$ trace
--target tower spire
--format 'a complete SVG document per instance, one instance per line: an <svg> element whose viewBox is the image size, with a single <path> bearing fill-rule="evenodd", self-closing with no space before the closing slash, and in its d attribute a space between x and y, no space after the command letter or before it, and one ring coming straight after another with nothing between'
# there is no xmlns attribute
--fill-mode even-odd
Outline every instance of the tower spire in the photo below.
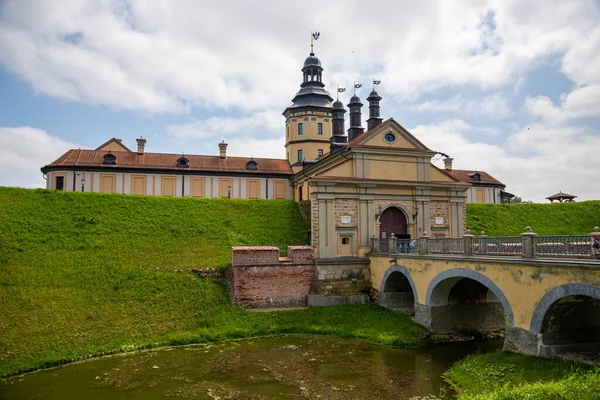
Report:
<svg viewBox="0 0 600 400"><path fill-rule="evenodd" d="M311 49L310 56L314 56L314 41L318 40L320 36L320 32L316 31L311 31Z"/></svg>

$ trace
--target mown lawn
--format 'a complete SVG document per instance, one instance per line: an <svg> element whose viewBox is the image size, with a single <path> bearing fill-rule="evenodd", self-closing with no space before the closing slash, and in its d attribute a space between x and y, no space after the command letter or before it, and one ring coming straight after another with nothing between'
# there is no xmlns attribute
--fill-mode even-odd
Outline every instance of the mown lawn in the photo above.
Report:
<svg viewBox="0 0 600 400"><path fill-rule="evenodd" d="M0 377L68 361L91 354L170 344L179 344L280 333L317 333L366 338L380 343L410 346L423 345L424 329L407 318L375 306L337 307L270 313L252 313L231 306L224 286L202 279L189 272L189 267L204 266L222 267L229 263L232 245L276 245L284 248L289 244L306 244L308 226L292 201L231 200L145 197L0 188Z"/></svg>
<svg viewBox="0 0 600 400"><path fill-rule="evenodd" d="M585 201L575 203L531 204L467 204L467 226L474 234L478 234L482 231L491 236L510 236L519 235L525 231L526 226L530 226L538 235L586 235L592 232L595 226L600 226L600 201Z"/></svg>
<svg viewBox="0 0 600 400"><path fill-rule="evenodd" d="M461 400L544 400L549 399L590 400L600 399L600 366L594 367L571 361L546 359L505 352L497 352L492 354L478 355L471 355L457 362L444 376L459 389Z"/></svg>

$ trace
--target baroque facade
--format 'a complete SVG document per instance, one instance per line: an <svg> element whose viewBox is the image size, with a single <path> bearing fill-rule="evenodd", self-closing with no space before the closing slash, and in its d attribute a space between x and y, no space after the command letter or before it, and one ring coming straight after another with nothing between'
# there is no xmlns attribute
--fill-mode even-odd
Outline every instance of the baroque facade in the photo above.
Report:
<svg viewBox="0 0 600 400"><path fill-rule="evenodd" d="M42 168L49 189L149 195L260 199L293 199L299 202L310 202L313 247L318 258L362 257L371 249L371 238L415 238L422 235L459 237L465 230L465 202L501 202L504 185L483 171L452 170L452 158L446 157L444 169L432 165L431 160L439 152L430 149L392 118L383 121L380 115L380 97L374 88L366 99L368 107L367 131L362 126L362 102L355 92L348 104L349 127L346 132L346 109L339 99L335 101L325 88L321 62L312 51L302 66L303 77L300 88L284 112L286 159L231 157L226 155L227 143L219 143L219 156L166 154L145 152L146 139L137 139L137 151L131 150L114 137L94 150L70 150L55 161Z"/></svg>

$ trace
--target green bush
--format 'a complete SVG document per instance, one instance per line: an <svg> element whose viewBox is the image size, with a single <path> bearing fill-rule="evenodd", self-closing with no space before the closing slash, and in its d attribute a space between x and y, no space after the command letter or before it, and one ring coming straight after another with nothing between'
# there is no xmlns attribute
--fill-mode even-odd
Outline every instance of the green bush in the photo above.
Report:
<svg viewBox="0 0 600 400"><path fill-rule="evenodd" d="M519 235L525 231L526 226L530 226L538 235L585 235L593 231L594 226L600 226L600 201L586 201L574 203L532 204L479 204L471 203L467 204L467 226L475 235L483 231L490 236L512 236Z"/></svg>

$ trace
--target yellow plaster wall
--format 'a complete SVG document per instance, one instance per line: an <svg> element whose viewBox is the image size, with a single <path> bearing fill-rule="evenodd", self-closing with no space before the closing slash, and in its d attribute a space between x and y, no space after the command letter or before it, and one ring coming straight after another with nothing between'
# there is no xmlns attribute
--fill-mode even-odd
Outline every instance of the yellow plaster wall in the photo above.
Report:
<svg viewBox="0 0 600 400"><path fill-rule="evenodd" d="M303 160L316 160L318 157L318 149L322 149L324 154L329 151L329 142L305 142L301 143L292 143L288 146L285 153L290 155L288 161L292 164L298 161L298 157L297 150L303 150Z"/></svg>
<svg viewBox="0 0 600 400"><path fill-rule="evenodd" d="M391 131L389 130L384 130L368 139L362 144L373 146L378 146L394 148L410 148L414 150L415 146L405 139L401 134L394 130L391 130L396 136L396 141L392 143L389 143L384 140L384 135Z"/></svg>
<svg viewBox="0 0 600 400"><path fill-rule="evenodd" d="M372 159L369 164L369 178L374 179L379 179L401 181L417 181L417 166L416 162L412 162L398 161L390 159L386 160Z"/></svg>
<svg viewBox="0 0 600 400"><path fill-rule="evenodd" d="M379 194L384 194L403 195L413 195L414 190L411 188L374 188L372 193Z"/></svg>
<svg viewBox="0 0 600 400"><path fill-rule="evenodd" d="M317 175L320 177L353 177L354 168L353 167L352 160L346 160L340 164Z"/></svg>
<svg viewBox="0 0 600 400"><path fill-rule="evenodd" d="M286 120L286 156L289 162L293 164L298 161L297 150L303 150L303 159L310 160L315 160L318 156L318 149L322 149L324 154L329 151L329 139L332 134L331 116L327 113L323 111L302 111L289 114ZM314 142L293 143L292 140L315 140ZM298 124L303 123L303 133L298 135ZM318 124L322 123L322 134L318 134ZM316 140L323 140L323 142L319 142Z"/></svg>
<svg viewBox="0 0 600 400"><path fill-rule="evenodd" d="M127 150L121 145L118 142L112 141L105 146L100 149L100 150L104 151L117 152L127 152Z"/></svg>
<svg viewBox="0 0 600 400"><path fill-rule="evenodd" d="M456 181L433 166L430 166L430 177L431 181L442 182L456 182Z"/></svg>
<svg viewBox="0 0 600 400"><path fill-rule="evenodd" d="M558 286L570 283L578 283L596 285L600 285L600 270L591 268L566 266L562 267L535 266L524 263L520 264L506 264L487 262L427 259L420 257L403 258L399 257L396 264L402 266L409 270L417 291L415 298L418 303L424 304L426 295L430 282L439 274L444 271L457 268L464 268L472 270L485 276L497 285L507 298L512 308L516 327L528 330L530 326L532 315L537 304L548 291ZM370 257L371 278L374 289L381 290L381 286L384 275L391 266L389 257Z"/></svg>

